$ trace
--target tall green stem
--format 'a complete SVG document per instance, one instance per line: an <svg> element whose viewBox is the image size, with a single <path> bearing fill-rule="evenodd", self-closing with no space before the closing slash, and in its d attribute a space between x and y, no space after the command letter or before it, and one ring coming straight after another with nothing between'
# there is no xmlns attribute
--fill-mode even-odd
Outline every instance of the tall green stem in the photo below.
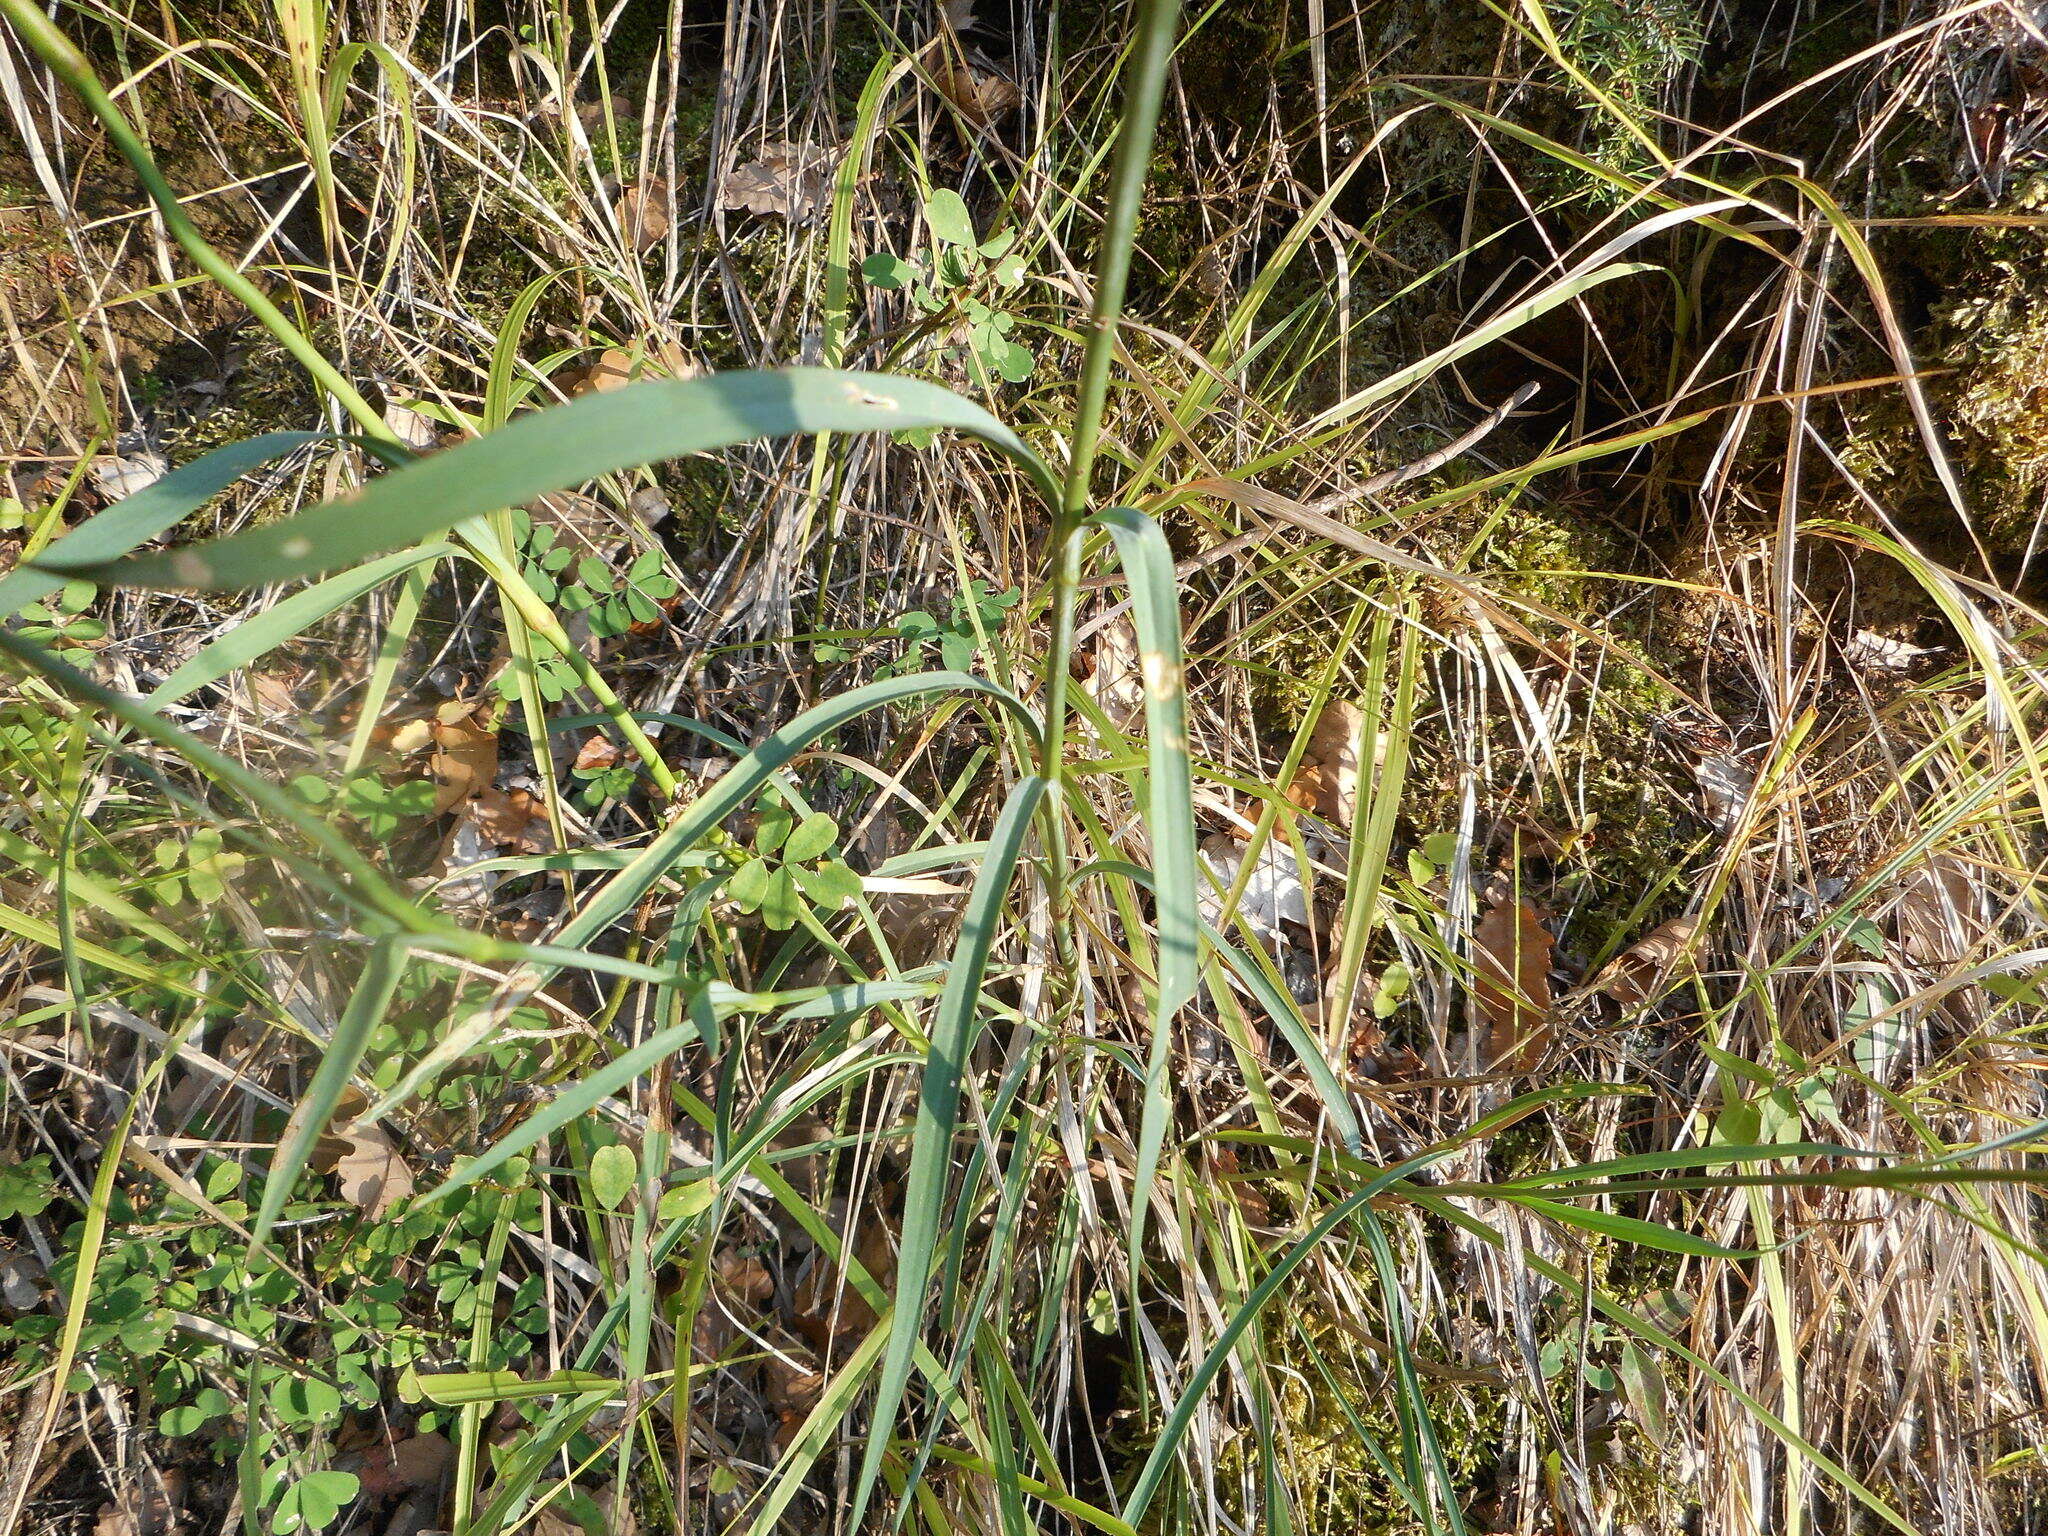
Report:
<svg viewBox="0 0 2048 1536"><path fill-rule="evenodd" d="M1093 466L1098 450L1115 348L1145 184L1180 13L1179 0L1144 0L1128 70L1123 113L1113 165L1085 355L1077 396L1072 453L1052 535L1053 611L1041 773L1056 790L1047 800L1049 814L1058 816L1070 670L1081 567L1080 524L1088 514Z"/></svg>

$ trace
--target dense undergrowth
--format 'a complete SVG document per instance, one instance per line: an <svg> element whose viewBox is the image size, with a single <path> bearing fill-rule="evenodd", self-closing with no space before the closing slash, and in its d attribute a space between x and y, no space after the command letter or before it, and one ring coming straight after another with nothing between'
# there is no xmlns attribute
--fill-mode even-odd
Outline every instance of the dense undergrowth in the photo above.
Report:
<svg viewBox="0 0 2048 1536"><path fill-rule="evenodd" d="M2048 463L2040 301L2048 271L2048 36L2021 3L1587 0L1060 6L209 6L0 0L0 323L0 653L0 1524L29 1531L456 1531L2028 1532L2042 1528L2048 1293L2039 1217L2045 752L2037 568ZM1146 61L1175 27L1155 138Z"/></svg>

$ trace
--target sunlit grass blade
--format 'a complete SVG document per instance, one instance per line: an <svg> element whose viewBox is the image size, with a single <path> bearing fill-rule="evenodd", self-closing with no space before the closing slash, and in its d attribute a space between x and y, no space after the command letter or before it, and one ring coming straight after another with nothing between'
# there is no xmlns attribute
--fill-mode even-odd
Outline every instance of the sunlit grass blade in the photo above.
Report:
<svg viewBox="0 0 2048 1536"><path fill-rule="evenodd" d="M962 1079L979 1022L981 985L1001 924L1002 910L1031 822L1048 785L1034 776L1016 786L989 838L989 848L967 902L961 930L931 1026L905 1188L904 1215L898 1246L896 1301L849 1527L857 1530L875 1488L919 1341L923 1297L943 1223Z"/></svg>
<svg viewBox="0 0 2048 1536"><path fill-rule="evenodd" d="M1144 809L1153 853L1157 968L1140 1135L1133 1185L1128 1245L1134 1277L1139 1271L1152 1182L1157 1171L1171 1109L1166 1080L1175 1020L1181 1007L1194 996L1198 979L1200 929L1197 900L1200 887L1187 734L1183 655L1173 557L1156 522L1131 508L1107 508L1084 525L1108 530L1115 542L1130 584L1146 716L1149 779Z"/></svg>
<svg viewBox="0 0 2048 1536"><path fill-rule="evenodd" d="M104 509L37 553L33 564L21 566L0 578L0 616L14 613L61 588L85 568L106 565L172 528L216 495L260 466L313 443L332 440L325 432L282 431L263 434L215 450L168 473L154 483Z"/></svg>
<svg viewBox="0 0 2048 1536"><path fill-rule="evenodd" d="M1443 1153L1429 1153L1378 1173L1320 1217L1309 1231L1287 1248L1225 1324L1195 1370L1189 1374L1119 1510L1120 1519L1138 1527L1179 1454L1180 1445L1210 1389L1240 1339L1293 1274L1329 1236L1385 1190L1442 1157Z"/></svg>
<svg viewBox="0 0 2048 1536"><path fill-rule="evenodd" d="M1662 270L1649 263L1614 263L1560 279L1437 351L1347 396L1305 425L1302 431L1313 432L1350 420L1373 405L1389 399L1475 351L1502 339L1542 316L1597 287L1628 276Z"/></svg>
<svg viewBox="0 0 2048 1536"><path fill-rule="evenodd" d="M931 693L962 692L986 696L1035 728L1035 721L1023 704L999 686L966 673L936 672L884 679L861 686L806 711L772 733L691 801L646 848L593 892L554 938L555 949L582 950L625 914L664 878L671 867L724 819L743 806L799 754L822 737L875 708ZM499 1024L498 1012L488 1009L451 1028L365 1116L378 1119L489 1037ZM512 993L522 998L546 983L554 968L538 966L526 968Z"/></svg>
<svg viewBox="0 0 2048 1536"><path fill-rule="evenodd" d="M252 1247L261 1247L267 1240L320 1136L324 1133L377 1026L382 1022L405 968L406 954L402 940L386 937L370 945L361 974L324 1050L318 1068L276 1148L252 1228Z"/></svg>
<svg viewBox="0 0 2048 1536"><path fill-rule="evenodd" d="M497 431L380 475L349 501L329 503L230 537L157 555L64 564L65 573L111 584L233 590L316 575L440 534L476 517L570 488L611 472L749 442L820 431L851 433L937 426L967 431L1008 453L1047 491L1053 484L1050 472L1022 440L986 412L940 386L907 378L810 368L718 374L689 380L644 382L519 417Z"/></svg>
<svg viewBox="0 0 2048 1536"><path fill-rule="evenodd" d="M320 582L248 617L183 663L147 696L146 703L156 706L176 702L250 664L339 609L391 579L458 552L452 544L434 543L382 557Z"/></svg>
<svg viewBox="0 0 2048 1536"><path fill-rule="evenodd" d="M42 675L69 697L89 705L155 743L185 758L209 777L306 837L346 878L340 890L368 910L392 919L409 932L444 936L461 932L451 922L416 905L360 852L293 794L253 773L239 763L154 713L140 702L109 690L61 659L0 626L0 653L12 658L23 670Z"/></svg>

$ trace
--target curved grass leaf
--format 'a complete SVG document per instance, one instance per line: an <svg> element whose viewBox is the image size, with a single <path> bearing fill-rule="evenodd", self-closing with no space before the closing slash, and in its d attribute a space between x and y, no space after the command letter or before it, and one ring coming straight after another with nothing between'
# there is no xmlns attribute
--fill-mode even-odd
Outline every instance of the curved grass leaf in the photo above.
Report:
<svg viewBox="0 0 2048 1536"><path fill-rule="evenodd" d="M1235 1346L1285 1282L1331 1233L1389 1188L1447 1154L1437 1150L1382 1171L1330 1209L1304 1236L1291 1245L1246 1297L1184 1385L1118 1513L1124 1522L1138 1527L1174 1461L1180 1443Z"/></svg>
<svg viewBox="0 0 2048 1536"><path fill-rule="evenodd" d="M423 1400L441 1406L492 1404L568 1394L606 1394L615 1399L625 1395L627 1383L593 1372L562 1370L530 1380L509 1369L424 1374L408 1373L401 1386L413 1396L408 1400Z"/></svg>
<svg viewBox="0 0 2048 1536"><path fill-rule="evenodd" d="M251 1250L264 1245L320 1135L324 1132L397 988L405 968L406 954L403 940L389 936L371 945L364 969L331 1036L307 1092L295 1110L274 1155L252 1231Z"/></svg>
<svg viewBox="0 0 2048 1536"><path fill-rule="evenodd" d="M1824 1143L1795 1142L1764 1145L1723 1145L1665 1150L1631 1155L1510 1178L1496 1182L1503 1193L1527 1191L1652 1172L1809 1157L1884 1158L1896 1154Z"/></svg>
<svg viewBox="0 0 2048 1536"><path fill-rule="evenodd" d="M809 368L719 374L690 380L643 382L523 416L501 429L381 475L350 500L326 503L266 526L208 543L131 559L69 560L54 569L104 583L177 588L238 589L313 576L434 536L477 516L523 504L614 471L748 442L819 431L860 432L923 427L949 427L977 435L1010 455L1049 493L1055 485L1050 471L1014 433L980 408L937 385L888 375Z"/></svg>
<svg viewBox="0 0 2048 1536"><path fill-rule="evenodd" d="M1349 1152L1356 1157L1364 1152L1362 1128L1349 1099L1318 1042L1300 1012L1299 1005L1260 968L1256 961L1224 940L1214 929L1203 923L1203 935L1257 1001L1300 1060Z"/></svg>
<svg viewBox="0 0 2048 1536"><path fill-rule="evenodd" d="M601 1068L589 1072L481 1154L456 1167L445 1181L416 1198L416 1207L425 1208L491 1174L515 1156L571 1122L584 1118L602 1099L651 1070L669 1056L702 1038L699 1019L690 1018L656 1033Z"/></svg>
<svg viewBox="0 0 2048 1536"><path fill-rule="evenodd" d="M1453 1536L1465 1536L1466 1528L1450 1471L1435 1429L1434 1416L1420 1380L1410 1339L1410 1304L1401 1284L1400 1270L1379 1217L1368 1202L1358 1215L1381 1287L1387 1330L1395 1363L1398 1388L1395 1398L1407 1484L1418 1493L1425 1530L1432 1536L1439 1530L1427 1489L1434 1487Z"/></svg>
<svg viewBox="0 0 2048 1536"><path fill-rule="evenodd" d="M1128 576L1139 648L1148 741L1149 791L1146 814L1155 870L1154 888L1157 930L1157 977L1128 1235L1132 1277L1139 1274L1149 1198L1170 1118L1166 1078L1174 1020L1182 1006L1194 996L1198 978L1200 922L1196 898L1200 888L1185 710L1184 672L1174 559L1157 522L1134 509L1115 506L1089 519L1085 525L1110 532Z"/></svg>
<svg viewBox="0 0 2048 1536"><path fill-rule="evenodd" d="M961 933L934 1017L913 1136L898 1254L896 1297L871 1425L848 1529L858 1529L878 1477L919 1341L918 1320L943 1221L962 1077L979 1020L980 990L992 947L1001 924L1001 908L1033 816L1048 784L1033 776L1018 784L989 838L989 850L966 904Z"/></svg>
<svg viewBox="0 0 2048 1536"><path fill-rule="evenodd" d="M41 551L31 565L20 567L0 579L0 616L13 614L53 592L88 569L106 565L165 532L252 470L311 443L332 439L326 432L285 431L268 433L212 451L107 508Z"/></svg>
<svg viewBox="0 0 2048 1536"><path fill-rule="evenodd" d="M1689 1256L1735 1260L1756 1258L1755 1251L1733 1249L1667 1226L1609 1212L1583 1209L1560 1202L1504 1190L1500 1198L1554 1221L1599 1235L1665 1252Z"/></svg>
<svg viewBox="0 0 2048 1536"><path fill-rule="evenodd" d="M160 683L146 698L144 703L158 707L184 698L258 659L340 608L392 578L458 551L452 544L436 543L387 555L303 589L242 622L200 650Z"/></svg>
<svg viewBox="0 0 2048 1536"><path fill-rule="evenodd" d="M1425 380L1452 363L1516 331L1527 324L1592 289L1619 278L1661 270L1649 263L1616 262L1590 270L1575 272L1545 286L1542 290L1434 353L1388 375L1326 409L1300 430L1310 434L1350 419L1361 412Z"/></svg>
<svg viewBox="0 0 2048 1536"><path fill-rule="evenodd" d="M805 711L771 734L679 812L675 821L589 897L553 941L553 949L581 949L632 909L686 853L815 741L872 709L931 692L959 691L984 694L1036 728L1026 707L1010 693L989 681L965 673L935 672L878 680ZM523 971L496 1006L455 1025L363 1119L370 1122L382 1117L441 1071L488 1040L511 1005L543 987L559 967L542 962Z"/></svg>
<svg viewBox="0 0 2048 1536"><path fill-rule="evenodd" d="M1349 1151L1355 1157L1363 1154L1363 1131L1357 1115L1318 1042L1300 1014L1299 1006L1244 952L1236 948L1204 920L1198 926L1204 941L1228 966L1266 1012L1274 1026L1296 1054ZM1076 884L1091 876L1114 876L1129 879L1149 888L1153 882L1152 872L1121 861L1095 860L1072 873L1071 880Z"/></svg>
<svg viewBox="0 0 2048 1536"><path fill-rule="evenodd" d="M91 706L134 730L137 734L185 758L206 775L299 832L337 867L345 878L338 892L416 935L451 939L474 938L448 920L417 905L329 824L288 791L268 781L145 707L142 703L108 689L63 660L0 626L0 654L43 676L69 696Z"/></svg>

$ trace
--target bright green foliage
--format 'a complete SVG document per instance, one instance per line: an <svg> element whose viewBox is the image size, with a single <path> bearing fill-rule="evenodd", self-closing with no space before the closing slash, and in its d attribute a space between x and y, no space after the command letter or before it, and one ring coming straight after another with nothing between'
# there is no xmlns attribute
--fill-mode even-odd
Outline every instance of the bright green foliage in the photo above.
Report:
<svg viewBox="0 0 2048 1536"><path fill-rule="evenodd" d="M622 1144L613 1143L598 1148L592 1155L589 1168L589 1179L592 1196L602 1208L609 1211L618 1209L625 1201L638 1176L637 1160L631 1149Z"/></svg>
<svg viewBox="0 0 2048 1536"><path fill-rule="evenodd" d="M577 798L586 809L594 811L609 800L622 798L632 792L641 777L631 764L622 763L608 767L572 768L570 777L578 784Z"/></svg>
<svg viewBox="0 0 2048 1536"><path fill-rule="evenodd" d="M726 896L742 913L758 913L769 928L780 932L794 926L806 909L806 899L830 914L858 898L861 888L860 877L836 854L837 826L831 817L815 813L796 823L788 807L777 798L765 797L759 802L750 855L740 852L726 886Z"/></svg>
<svg viewBox="0 0 2048 1536"><path fill-rule="evenodd" d="M912 303L928 316L964 319L967 332L963 346L943 348L940 356L961 357L978 384L991 389L998 378L1015 384L1030 378L1036 363L1033 352L1014 338L1018 318L1001 306L1003 297L1023 283L1022 256L1016 252L1017 230L1005 230L984 241L979 240L963 199L950 189L937 189L926 202L925 217L935 242L931 252L915 262L882 251L869 256L860 264L863 277L872 287L907 293Z"/></svg>
<svg viewBox="0 0 2048 1536"><path fill-rule="evenodd" d="M37 1216L48 1208L53 1198L53 1176L50 1156L39 1155L18 1163L0 1164L0 1219L21 1216Z"/></svg>
<svg viewBox="0 0 2048 1536"><path fill-rule="evenodd" d="M160 1414L158 1422L159 1431L167 1437L184 1437L194 1435L230 1412L232 1405L225 1393L216 1388L206 1387L194 1394L190 1402L166 1409Z"/></svg>
<svg viewBox="0 0 2048 1536"><path fill-rule="evenodd" d="M107 633L106 623L88 612L98 598L98 588L89 580L66 581L58 592L25 611L20 632L25 638L56 647L75 647L103 639Z"/></svg>
<svg viewBox="0 0 2048 1536"><path fill-rule="evenodd" d="M273 1494L273 1533L324 1528L356 1497L353 1475L318 1469L319 1449L346 1416L382 1403L394 1377L416 1361L462 1349L480 1309L486 1305L481 1246L501 1215L519 1229L538 1230L540 1207L524 1160L514 1160L497 1184L469 1191L432 1214L410 1214L403 1206L374 1224L330 1193L320 1175L307 1175L284 1210L315 1239L296 1262L325 1292L315 1306L289 1272L252 1257L227 1229L173 1196L157 1195L142 1204L116 1188L113 1232L94 1276L80 1356L97 1376L146 1383L159 1433L176 1438L214 1437L211 1449L224 1460L252 1433L264 1460L263 1483ZM510 1292L489 1337L488 1368L517 1368L550 1326L539 1276L529 1276ZM228 1339L261 1340L305 1361L304 1370L289 1375L265 1366L253 1427L245 1403L215 1382L244 1380L248 1356ZM0 1170L0 1216L42 1213L52 1205L48 1158ZM39 1311L0 1325L0 1350L31 1369L46 1361L62 1321ZM232 1159L213 1158L200 1180L203 1193L232 1222L249 1220L249 1172ZM80 1228L67 1227L53 1282L71 1284ZM93 1379L80 1368L72 1379L80 1391ZM197 1319L205 1328L178 1327L180 1315Z"/></svg>
<svg viewBox="0 0 2048 1536"><path fill-rule="evenodd" d="M940 665L954 671L972 670L985 636L992 641L1000 635L1006 613L1020 601L1021 593L1013 588L998 594L987 581L976 579L965 596L955 597L948 622L942 623L925 610L913 610L900 617L895 633L914 643L900 660L877 668L878 677L920 670L927 660L922 648L926 642L937 646Z"/></svg>
<svg viewBox="0 0 2048 1536"><path fill-rule="evenodd" d="M562 540L555 526L534 524L529 514L519 510L513 514L515 530L522 546L522 575L542 599L572 613L584 613L593 633L603 639L624 634L634 623L654 623L662 617L661 605L679 592L678 583L666 571L659 549L641 550L621 576L595 554L581 554Z"/></svg>
<svg viewBox="0 0 2048 1536"><path fill-rule="evenodd" d="M313 1472L289 1482L278 1495L271 1518L271 1529L275 1536L286 1536L299 1530L318 1531L332 1524L345 1506L354 1500L359 1490L359 1480L354 1473L335 1470Z"/></svg>
<svg viewBox="0 0 2048 1536"><path fill-rule="evenodd" d="M234 879L248 863L240 853L224 851L222 835L216 828L200 828L185 842L171 837L158 842L152 851L152 859L160 873L146 878L151 897L161 907L176 907L188 901L200 905L210 905L221 900L226 884Z"/></svg>

